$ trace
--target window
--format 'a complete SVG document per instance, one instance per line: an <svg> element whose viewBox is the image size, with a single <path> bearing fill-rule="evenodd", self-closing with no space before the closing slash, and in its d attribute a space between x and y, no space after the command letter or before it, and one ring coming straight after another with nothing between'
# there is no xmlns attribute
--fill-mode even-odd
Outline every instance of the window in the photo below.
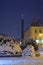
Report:
<svg viewBox="0 0 43 65"><path fill-rule="evenodd" d="M39 33L41 33L41 30L39 30Z"/></svg>
<svg viewBox="0 0 43 65"><path fill-rule="evenodd" d="M35 30L35 33L37 33L37 30Z"/></svg>

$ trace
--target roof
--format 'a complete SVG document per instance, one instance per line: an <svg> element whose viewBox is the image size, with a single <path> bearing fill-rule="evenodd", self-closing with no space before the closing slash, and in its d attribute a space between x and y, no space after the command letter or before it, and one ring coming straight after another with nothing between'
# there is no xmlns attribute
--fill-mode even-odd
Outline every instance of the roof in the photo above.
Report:
<svg viewBox="0 0 43 65"><path fill-rule="evenodd" d="M41 19L35 20L37 19L34 19L31 24L31 26L43 26L43 22L41 21L39 20Z"/></svg>

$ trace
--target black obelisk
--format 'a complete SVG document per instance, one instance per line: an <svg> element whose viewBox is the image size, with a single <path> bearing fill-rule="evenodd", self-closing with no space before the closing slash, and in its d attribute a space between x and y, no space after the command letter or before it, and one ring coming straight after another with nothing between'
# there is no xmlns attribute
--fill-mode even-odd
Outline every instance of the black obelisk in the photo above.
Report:
<svg viewBox="0 0 43 65"><path fill-rule="evenodd" d="M22 14L21 25L21 49L23 50L25 48L24 37L24 19Z"/></svg>
<svg viewBox="0 0 43 65"><path fill-rule="evenodd" d="M23 42L24 39L24 19L22 14L21 25L21 38Z"/></svg>

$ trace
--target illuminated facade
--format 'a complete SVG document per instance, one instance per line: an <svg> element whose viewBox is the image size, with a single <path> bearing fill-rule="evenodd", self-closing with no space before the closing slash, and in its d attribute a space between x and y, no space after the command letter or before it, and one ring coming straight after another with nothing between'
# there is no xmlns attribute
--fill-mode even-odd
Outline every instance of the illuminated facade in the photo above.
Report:
<svg viewBox="0 0 43 65"><path fill-rule="evenodd" d="M30 30L30 34L31 36L30 37L36 40L38 44L39 43L43 43L43 26L31 26L29 30Z"/></svg>
<svg viewBox="0 0 43 65"><path fill-rule="evenodd" d="M32 38L35 39L37 43L40 43L43 44L43 25L42 26L40 22L32 22L31 26L30 27L27 31L25 32L24 37L26 39ZM43 23L42 24L43 24Z"/></svg>

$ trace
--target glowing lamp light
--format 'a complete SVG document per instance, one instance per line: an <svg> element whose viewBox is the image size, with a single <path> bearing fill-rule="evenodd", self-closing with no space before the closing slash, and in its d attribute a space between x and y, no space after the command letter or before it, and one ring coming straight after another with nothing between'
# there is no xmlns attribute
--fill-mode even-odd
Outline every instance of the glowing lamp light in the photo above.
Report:
<svg viewBox="0 0 43 65"><path fill-rule="evenodd" d="M20 46L22 43L23 42L20 42Z"/></svg>
<svg viewBox="0 0 43 65"><path fill-rule="evenodd" d="M42 46L43 48L43 45Z"/></svg>
<svg viewBox="0 0 43 65"><path fill-rule="evenodd" d="M43 36L42 32L41 34L39 34L40 37Z"/></svg>
<svg viewBox="0 0 43 65"><path fill-rule="evenodd" d="M36 40L37 43L39 43L39 40Z"/></svg>
<svg viewBox="0 0 43 65"><path fill-rule="evenodd" d="M40 41L43 43L43 40Z"/></svg>
<svg viewBox="0 0 43 65"><path fill-rule="evenodd" d="M42 36L42 34L39 34L39 36Z"/></svg>
<svg viewBox="0 0 43 65"><path fill-rule="evenodd" d="M37 43L40 43L40 40L36 40ZM43 40L41 40L41 43L43 43Z"/></svg>

